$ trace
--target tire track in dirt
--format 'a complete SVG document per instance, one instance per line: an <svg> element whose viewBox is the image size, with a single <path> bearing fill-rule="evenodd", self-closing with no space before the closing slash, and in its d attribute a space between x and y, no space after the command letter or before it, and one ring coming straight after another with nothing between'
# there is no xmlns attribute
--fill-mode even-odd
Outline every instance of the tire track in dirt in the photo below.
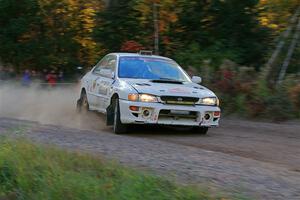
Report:
<svg viewBox="0 0 300 200"><path fill-rule="evenodd" d="M114 159L128 166L132 166L145 169L164 176L172 180L200 185L215 189L224 191L232 195L241 194L248 196L254 199L268 199L277 200L281 199L298 200L300 197L300 173L294 172L283 167L238 156L231 155L173 143L155 140L147 138L135 137L131 135L115 135L110 132L104 130L98 131L74 129L55 125L43 125L35 123L4 118L0 118L0 133L16 137L25 137L37 143L49 144L77 151L80 150L91 153L98 156L104 156L108 159ZM29 126L23 134L18 133L14 134L13 127ZM205 137L192 135L200 140ZM11 131L5 131L11 129Z"/></svg>

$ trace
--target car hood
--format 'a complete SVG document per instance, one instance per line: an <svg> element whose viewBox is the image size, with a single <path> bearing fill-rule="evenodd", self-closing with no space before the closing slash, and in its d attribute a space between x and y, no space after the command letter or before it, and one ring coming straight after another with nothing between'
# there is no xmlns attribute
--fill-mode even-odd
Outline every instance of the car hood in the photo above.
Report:
<svg viewBox="0 0 300 200"><path fill-rule="evenodd" d="M177 83L162 83L152 82L151 80L139 79L123 79L125 82L131 86L140 93L152 94L158 96L177 96L196 97L200 98L207 97L212 97L216 96L214 93L205 87L191 82L192 83L185 83L181 84Z"/></svg>

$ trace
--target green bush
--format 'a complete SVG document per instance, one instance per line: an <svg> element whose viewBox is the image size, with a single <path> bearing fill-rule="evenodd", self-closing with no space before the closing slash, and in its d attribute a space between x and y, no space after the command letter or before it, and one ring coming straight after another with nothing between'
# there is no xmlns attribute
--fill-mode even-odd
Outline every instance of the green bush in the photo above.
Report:
<svg viewBox="0 0 300 200"><path fill-rule="evenodd" d="M248 99L247 106L247 111L250 117L255 117L269 119L274 121L278 121L287 120L296 117L296 112L290 99L287 92L287 88L284 87L275 89L269 89L260 85L255 88L253 95Z"/></svg>
<svg viewBox="0 0 300 200"><path fill-rule="evenodd" d="M224 60L219 71L215 75L213 83L211 87L217 94L220 99L222 110L225 115L230 115L235 114L242 116L253 118L263 118L267 120L270 119L275 121L286 120L299 117L300 99L300 88L299 79L293 78L288 79L280 85L275 85L271 87L268 85L266 80L256 76L259 74L249 67L240 66L229 60Z"/></svg>
<svg viewBox="0 0 300 200"><path fill-rule="evenodd" d="M278 91L273 94L269 96L264 99L265 107L264 113L263 114L264 116L273 120L276 121L286 120L295 117L295 111L293 108L293 106L287 94L284 92L283 92Z"/></svg>
<svg viewBox="0 0 300 200"><path fill-rule="evenodd" d="M121 167L115 164L104 162L91 156L80 153L71 153L47 147L37 146L24 142L16 142L0 139L0 199L40 200L53 199L83 200L88 199L94 200L99 199L117 200L122 199L163 199L213 199L204 192L199 191L195 188L181 187L155 176L147 175Z"/></svg>

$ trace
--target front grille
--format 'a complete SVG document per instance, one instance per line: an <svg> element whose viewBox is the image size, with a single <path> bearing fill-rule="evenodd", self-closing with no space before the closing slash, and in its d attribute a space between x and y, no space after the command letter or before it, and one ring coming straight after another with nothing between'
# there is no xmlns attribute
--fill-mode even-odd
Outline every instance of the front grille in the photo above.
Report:
<svg viewBox="0 0 300 200"><path fill-rule="evenodd" d="M190 97L174 96L161 96L160 98L164 103L168 104L185 105L195 105L199 100L199 98L194 97Z"/></svg>
<svg viewBox="0 0 300 200"><path fill-rule="evenodd" d="M197 118L198 114L196 111L187 111L171 110L166 110L164 109L160 111L159 116L177 117L190 118Z"/></svg>
<svg viewBox="0 0 300 200"><path fill-rule="evenodd" d="M198 112L194 111L190 111L174 110L166 110L164 109L160 111L159 116L159 120L184 120L197 121L198 117Z"/></svg>

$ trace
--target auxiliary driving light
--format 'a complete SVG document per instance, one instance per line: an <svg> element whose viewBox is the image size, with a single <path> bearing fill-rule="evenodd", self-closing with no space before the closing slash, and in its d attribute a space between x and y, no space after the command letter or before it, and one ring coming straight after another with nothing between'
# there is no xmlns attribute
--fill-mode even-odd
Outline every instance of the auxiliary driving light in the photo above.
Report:
<svg viewBox="0 0 300 200"><path fill-rule="evenodd" d="M211 114L205 114L204 118L206 119L204 120L209 120L211 116L209 115Z"/></svg>
<svg viewBox="0 0 300 200"><path fill-rule="evenodd" d="M150 115L150 111L148 110L144 110L143 113L144 118L145 117L149 117Z"/></svg>

